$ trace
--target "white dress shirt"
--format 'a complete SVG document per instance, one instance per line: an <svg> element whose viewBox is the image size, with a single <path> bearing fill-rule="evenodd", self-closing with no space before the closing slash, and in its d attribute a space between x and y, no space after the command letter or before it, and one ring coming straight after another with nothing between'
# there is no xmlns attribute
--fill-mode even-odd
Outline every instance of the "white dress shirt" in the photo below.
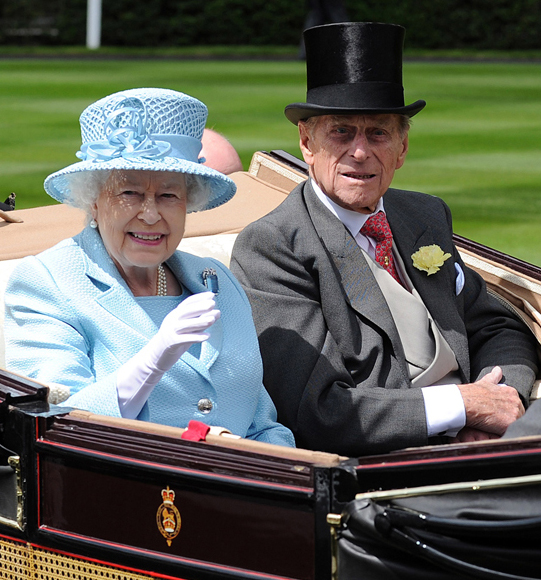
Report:
<svg viewBox="0 0 541 580"><path fill-rule="evenodd" d="M428 436L443 435L453 437L465 426L466 417L463 399L456 384L442 384L422 388L425 408ZM329 198L312 179L311 184L318 198L344 225L350 232L359 246L375 261L376 241L360 233L361 228L370 217L380 211L385 212L384 208L383 197L379 200L375 210L372 214L363 214L341 207ZM399 269L397 268L398 274L402 279ZM393 246L393 256L395 251Z"/></svg>

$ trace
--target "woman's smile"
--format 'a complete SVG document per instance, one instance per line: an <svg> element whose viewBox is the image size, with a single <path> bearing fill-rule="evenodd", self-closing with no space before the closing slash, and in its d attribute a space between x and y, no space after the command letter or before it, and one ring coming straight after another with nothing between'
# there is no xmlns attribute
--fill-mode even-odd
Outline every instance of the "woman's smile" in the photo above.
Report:
<svg viewBox="0 0 541 580"><path fill-rule="evenodd" d="M165 234L155 233L149 233L129 232L128 235L131 236L136 243L140 243L144 245L159 245L165 237Z"/></svg>

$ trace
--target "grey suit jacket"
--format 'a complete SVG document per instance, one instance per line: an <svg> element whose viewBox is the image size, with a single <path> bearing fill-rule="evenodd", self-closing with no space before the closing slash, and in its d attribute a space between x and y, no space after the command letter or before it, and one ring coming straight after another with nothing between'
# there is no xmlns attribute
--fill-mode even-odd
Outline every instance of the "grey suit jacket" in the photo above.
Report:
<svg viewBox="0 0 541 580"><path fill-rule="evenodd" d="M292 429L299 446L354 456L428 444L424 404L421 389L412 387L400 339L386 302L357 244L342 223L318 201L308 181L296 188L277 209L249 226L239 235L233 251L231 269L244 287L251 302L264 363L264 383L277 407L279 420ZM464 265L452 241L452 227L449 209L440 199L423 194L390 189L385 194L385 207L396 245L412 281L456 356L463 382L475 380L496 365L503 366L506 382L516 387L526 401L534 379L537 359L533 340L524 326L487 294L483 280ZM412 266L411 255L422 246L436 244L452 255L436 274L429 276ZM457 297L455 261L465 272L465 286Z"/></svg>

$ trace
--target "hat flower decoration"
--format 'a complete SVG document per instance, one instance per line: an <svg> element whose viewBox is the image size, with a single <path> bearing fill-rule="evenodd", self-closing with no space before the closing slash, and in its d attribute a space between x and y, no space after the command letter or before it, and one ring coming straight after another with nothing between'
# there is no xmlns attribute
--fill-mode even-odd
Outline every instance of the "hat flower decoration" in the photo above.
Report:
<svg viewBox="0 0 541 580"><path fill-rule="evenodd" d="M420 247L418 251L411 255L414 267L422 271L426 271L428 276L438 272L445 261L451 257L451 253L445 253L438 245L434 244L432 245Z"/></svg>
<svg viewBox="0 0 541 580"><path fill-rule="evenodd" d="M176 172L197 175L209 182L211 193L208 203L201 210L211 209L228 201L236 191L236 185L228 176L202 164L205 160L199 156L202 146L201 141L208 114L207 107L200 101L186 94L172 90L155 88L141 88L118 92L101 99L87 107L80 116L82 144L76 155L81 161L54 173L46 178L44 186L48 194L58 201L65 203L73 203L70 184L70 176L81 171L110 170L130 170Z"/></svg>
<svg viewBox="0 0 541 580"><path fill-rule="evenodd" d="M142 157L148 159L158 159L166 156L172 149L171 144L164 141L154 141L147 132L148 121L146 108L140 99L126 98L117 104L114 111L109 115L104 124L104 131L107 141L83 144L80 151L75 154L81 160L93 159L100 161L108 161L120 157L129 158ZM122 121L118 120L125 117L125 126L119 126Z"/></svg>

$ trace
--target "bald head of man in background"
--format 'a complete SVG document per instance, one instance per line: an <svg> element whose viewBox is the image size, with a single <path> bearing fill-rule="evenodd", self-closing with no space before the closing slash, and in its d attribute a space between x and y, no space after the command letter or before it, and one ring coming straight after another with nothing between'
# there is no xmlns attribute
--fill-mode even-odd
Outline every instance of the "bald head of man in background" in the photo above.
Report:
<svg viewBox="0 0 541 580"><path fill-rule="evenodd" d="M205 165L227 175L231 173L243 170L242 162L236 150L226 138L212 129L205 128L203 133L202 142L202 149L200 155L205 158L204 166Z"/></svg>

